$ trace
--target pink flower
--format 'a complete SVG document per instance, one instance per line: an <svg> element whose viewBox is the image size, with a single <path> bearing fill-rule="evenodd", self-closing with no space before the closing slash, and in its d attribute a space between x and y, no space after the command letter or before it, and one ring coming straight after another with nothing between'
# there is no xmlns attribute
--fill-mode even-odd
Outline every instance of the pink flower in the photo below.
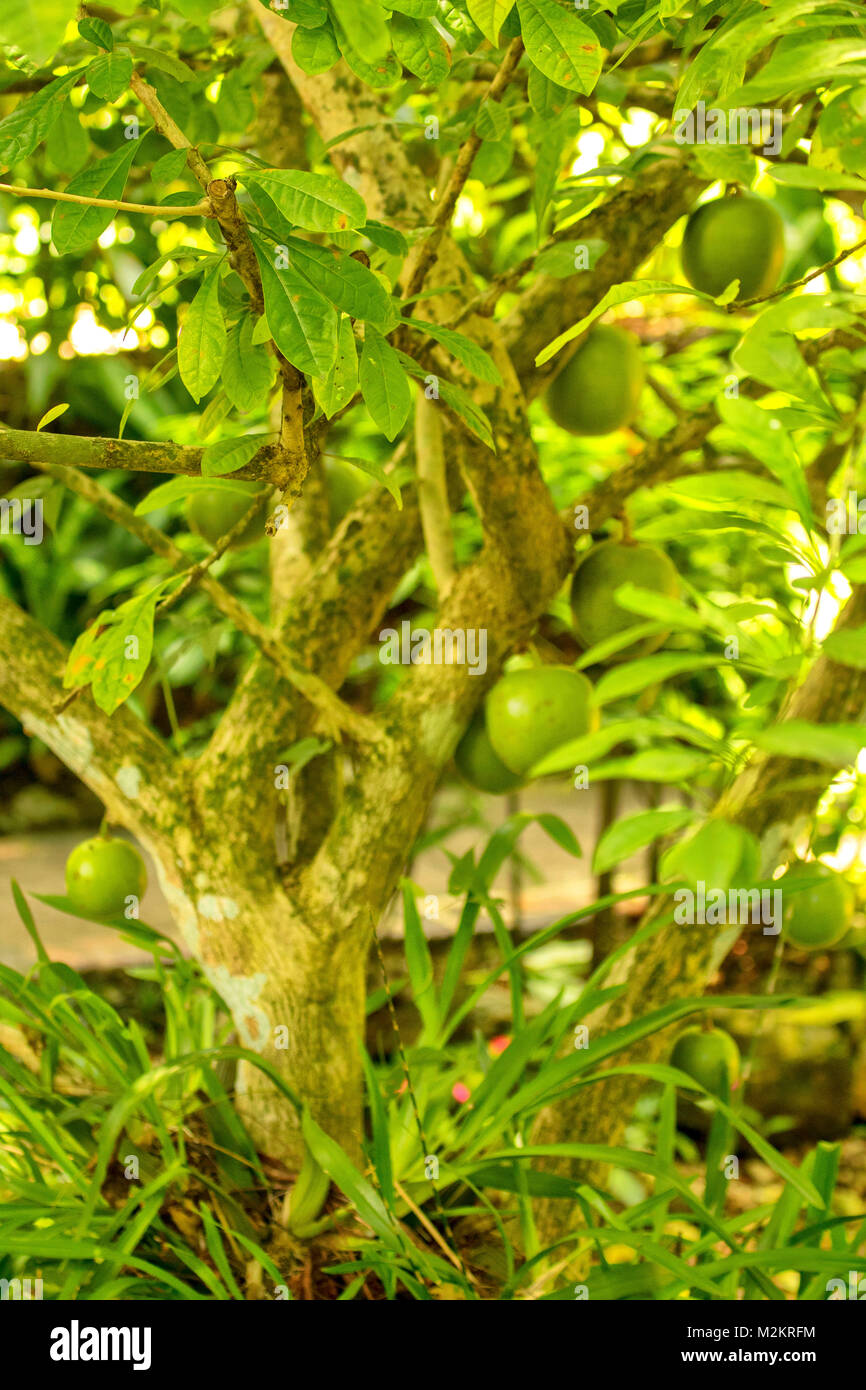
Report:
<svg viewBox="0 0 866 1390"><path fill-rule="evenodd" d="M463 1082L457 1082L452 1088L452 1097L459 1103L464 1103L469 1100L471 1093L468 1087Z"/></svg>

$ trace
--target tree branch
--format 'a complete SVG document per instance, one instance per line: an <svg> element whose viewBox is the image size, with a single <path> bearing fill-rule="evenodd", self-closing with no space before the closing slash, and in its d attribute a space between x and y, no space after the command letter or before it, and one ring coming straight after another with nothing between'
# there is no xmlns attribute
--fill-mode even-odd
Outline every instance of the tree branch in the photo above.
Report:
<svg viewBox="0 0 866 1390"><path fill-rule="evenodd" d="M437 405L426 398L422 389L416 394L415 433L419 503L425 544L441 600L450 588L455 576L454 546L443 449L441 417Z"/></svg>
<svg viewBox="0 0 866 1390"><path fill-rule="evenodd" d="M39 461L69 466L109 470L114 469L150 473L164 473L201 477L202 449L184 447L169 443L107 439L48 433L43 431L21 431L0 427L0 455L6 460L36 465ZM272 481L274 471L271 465L273 446L265 446L250 463L235 471L234 477L245 479Z"/></svg>
<svg viewBox="0 0 866 1390"><path fill-rule="evenodd" d="M18 196L73 203L86 206L104 207L131 213L141 213L168 217L189 216L216 217L209 202L203 201L193 206L168 206L134 203L62 192L52 190L23 187L0 183L0 191L10 193Z"/></svg>

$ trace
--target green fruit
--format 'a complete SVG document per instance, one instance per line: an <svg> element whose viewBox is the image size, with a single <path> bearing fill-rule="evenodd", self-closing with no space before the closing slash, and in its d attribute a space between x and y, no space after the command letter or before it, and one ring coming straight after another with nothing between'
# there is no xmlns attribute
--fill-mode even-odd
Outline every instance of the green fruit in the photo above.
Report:
<svg viewBox="0 0 866 1390"><path fill-rule="evenodd" d="M249 510L254 497L263 490L259 483L232 480L231 488L198 488L192 492L186 503L186 518L191 528L212 546L216 546L223 536L234 527ZM232 545L231 549L238 549L253 543L264 535L264 509L260 508Z"/></svg>
<svg viewBox="0 0 866 1390"><path fill-rule="evenodd" d="M510 671L500 679L488 694L486 702L486 728L494 753L514 772L522 775L549 753L566 743L581 737L598 726L598 713L592 702L592 686L581 673L563 665Z"/></svg>
<svg viewBox="0 0 866 1390"><path fill-rule="evenodd" d="M455 763L466 781L479 790L493 794L499 794L512 790L521 785L521 777L512 772L501 760L494 751L487 732L483 710L478 710L475 714L455 752Z"/></svg>
<svg viewBox="0 0 866 1390"><path fill-rule="evenodd" d="M147 878L144 861L136 848L123 839L98 836L87 840L78 845L68 857L65 870L67 896L78 911L98 917L114 917L123 915L128 897L142 898L146 890Z"/></svg>
<svg viewBox="0 0 866 1390"><path fill-rule="evenodd" d="M325 470L327 483L329 520L331 530L335 530L339 523L360 498L369 490L372 481L358 469L337 459L325 459Z"/></svg>
<svg viewBox="0 0 866 1390"><path fill-rule="evenodd" d="M853 894L850 885L840 874L819 861L794 863L778 883L782 891L783 913L783 928L786 939L792 944L807 950L826 948L837 944L848 931L853 908ZM785 885L793 878L807 878L816 880L812 885L794 893L785 894Z"/></svg>
<svg viewBox="0 0 866 1390"><path fill-rule="evenodd" d="M718 1095L723 1091L726 1078L729 1092L739 1079L740 1065L740 1055L736 1044L729 1034L719 1029L704 1030L699 1028L691 1028L683 1032L676 1041L671 1056L671 1064L684 1072L710 1092Z"/></svg>
<svg viewBox="0 0 866 1390"><path fill-rule="evenodd" d="M577 435L603 435L629 425L637 412L644 381L644 370L637 339L627 331L612 325L602 325L594 328L550 385L546 397L547 408L554 421L563 428Z"/></svg>
<svg viewBox="0 0 866 1390"><path fill-rule="evenodd" d="M736 278L740 281L738 300L767 294L775 288L781 274L785 254L783 222L772 204L751 194L737 197L725 197L702 205L688 218L682 242L682 269L692 287L716 297Z"/></svg>
<svg viewBox="0 0 866 1390"><path fill-rule="evenodd" d="M589 648L636 625L643 620L617 605L614 594L621 585L630 583L671 598L679 595L679 581L676 569L663 552L649 545L623 543L611 540L595 545L582 560L574 575L571 599L577 634L584 647ZM648 637L615 653L609 660L620 661L648 654L661 645L669 634L662 632L653 637Z"/></svg>

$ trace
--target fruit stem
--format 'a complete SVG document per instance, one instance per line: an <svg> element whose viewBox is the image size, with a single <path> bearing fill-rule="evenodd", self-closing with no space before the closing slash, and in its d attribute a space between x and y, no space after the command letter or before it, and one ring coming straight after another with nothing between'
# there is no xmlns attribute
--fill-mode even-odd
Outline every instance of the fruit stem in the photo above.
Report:
<svg viewBox="0 0 866 1390"><path fill-rule="evenodd" d="M626 509L623 509L618 518L622 528L621 543L625 545L636 546L637 542L634 537L632 530L630 518Z"/></svg>

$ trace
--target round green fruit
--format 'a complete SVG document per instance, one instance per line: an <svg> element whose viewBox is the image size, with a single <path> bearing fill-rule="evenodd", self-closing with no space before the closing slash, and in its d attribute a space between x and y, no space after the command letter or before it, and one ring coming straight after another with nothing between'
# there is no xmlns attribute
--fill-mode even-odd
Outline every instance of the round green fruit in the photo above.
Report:
<svg viewBox="0 0 866 1390"><path fill-rule="evenodd" d="M722 1092L726 1079L729 1092L738 1081L740 1070L740 1055L736 1044L729 1034L719 1029L704 1030L697 1027L685 1030L676 1041L671 1056L671 1064L684 1072L710 1092L717 1094Z"/></svg>
<svg viewBox="0 0 866 1390"><path fill-rule="evenodd" d="M635 626L641 619L618 605L613 595L622 584L629 583L671 598L679 595L679 578L674 565L662 551L646 544L629 544L611 540L595 545L579 564L573 579L571 600L577 634L584 647L589 648ZM669 634L663 632L633 644L613 654L610 660L621 661L648 654L661 645Z"/></svg>
<svg viewBox="0 0 866 1390"><path fill-rule="evenodd" d="M329 524L333 531L359 499L369 490L371 480L358 469L340 460L325 458L325 468L328 496Z"/></svg>
<svg viewBox="0 0 866 1390"><path fill-rule="evenodd" d="M686 278L692 287L716 297L735 279L741 281L737 299L746 299L770 293L778 284L785 256L783 221L772 204L752 194L735 197L725 197L702 205L688 218L682 242L682 267Z"/></svg>
<svg viewBox="0 0 866 1390"><path fill-rule="evenodd" d="M603 435L627 426L635 417L644 383L644 370L637 339L624 329L611 325L601 325L594 328L550 385L546 397L547 410L558 425L577 435Z"/></svg>
<svg viewBox="0 0 866 1390"><path fill-rule="evenodd" d="M598 726L598 713L592 701L593 692L590 683L581 673L563 665L513 670L503 676L489 692L486 702L486 728L493 751L511 771L522 776L535 764L557 748L590 732Z"/></svg>
<svg viewBox="0 0 866 1390"><path fill-rule="evenodd" d="M186 518L191 528L212 546L216 546L226 533L232 529L250 509L254 497L263 490L259 483L232 480L231 488L198 488L192 492L186 503ZM230 547L236 549L252 544L264 535L264 511L260 508Z"/></svg>
<svg viewBox="0 0 866 1390"><path fill-rule="evenodd" d="M80 843L68 857L65 870L67 896L78 911L98 917L114 917L123 915L128 897L142 898L146 890L147 878L144 861L136 848L123 839L98 836Z"/></svg>
<svg viewBox="0 0 866 1390"><path fill-rule="evenodd" d="M455 752L456 765L467 782L478 790L493 794L501 794L515 789L521 785L522 778L510 770L494 751L487 732L483 709L476 712Z"/></svg>
<svg viewBox="0 0 866 1390"><path fill-rule="evenodd" d="M838 943L848 931L853 908L853 894L850 885L840 874L819 861L794 863L778 883L782 891L783 913L783 927L786 940L801 949L814 950L831 947ZM817 881L795 893L785 893L785 885L793 878L808 878Z"/></svg>

